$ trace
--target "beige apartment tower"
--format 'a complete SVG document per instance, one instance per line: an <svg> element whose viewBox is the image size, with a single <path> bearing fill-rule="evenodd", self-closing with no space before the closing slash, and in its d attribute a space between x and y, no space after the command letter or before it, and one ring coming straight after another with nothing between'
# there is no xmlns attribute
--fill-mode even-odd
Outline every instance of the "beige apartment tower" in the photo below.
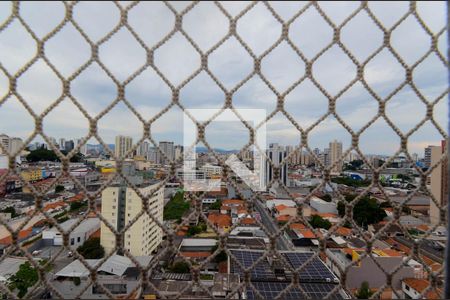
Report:
<svg viewBox="0 0 450 300"><path fill-rule="evenodd" d="M132 139L131 137L123 136L116 136L115 141L115 156L119 158L125 158L125 154L132 148ZM132 155L128 155L129 158Z"/></svg>
<svg viewBox="0 0 450 300"><path fill-rule="evenodd" d="M447 179L448 179L447 170L448 159L446 158L430 173L430 185L429 187L433 196L441 207L447 203L448 192L448 188ZM430 146L428 147L430 154L430 166L433 166L439 162L446 148L446 145L445 141L442 141L441 146ZM440 217L440 211L438 206L432 201L430 201L430 223L434 225L439 223Z"/></svg>
<svg viewBox="0 0 450 300"><path fill-rule="evenodd" d="M343 148L342 143L336 140L333 141L329 143L329 147L330 165L337 163L331 170L331 172L336 173L341 173L343 168L343 157L342 159Z"/></svg>
<svg viewBox="0 0 450 300"><path fill-rule="evenodd" d="M101 213L116 230L120 230L132 221L142 210L142 202L140 198L133 189L120 185L105 188L102 194L102 208ZM125 231L123 248L127 250L134 256L146 256L151 255L153 251L157 249L162 240L163 232L161 228L152 220L148 214L144 213L134 223L129 229ZM155 218L162 223L163 219L164 195L164 187L160 187L149 200L150 210ZM116 248L116 241L114 233L102 222L101 225L101 243L107 254ZM153 184L138 189L144 195L148 195L158 188L158 184Z"/></svg>

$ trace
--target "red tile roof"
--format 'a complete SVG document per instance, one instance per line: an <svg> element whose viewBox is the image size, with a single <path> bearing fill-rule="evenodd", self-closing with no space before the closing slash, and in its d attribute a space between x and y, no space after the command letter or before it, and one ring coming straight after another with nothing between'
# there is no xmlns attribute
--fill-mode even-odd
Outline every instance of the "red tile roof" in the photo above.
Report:
<svg viewBox="0 0 450 300"><path fill-rule="evenodd" d="M306 229L306 226L304 224L300 223L293 223L291 224L290 225L290 229L292 229L299 230Z"/></svg>
<svg viewBox="0 0 450 300"><path fill-rule="evenodd" d="M243 205L244 203L244 201L239 199L227 199L222 201L222 206L239 205Z"/></svg>
<svg viewBox="0 0 450 300"><path fill-rule="evenodd" d="M344 227L340 227L336 230L336 234L343 236L350 236L352 232L352 229Z"/></svg>
<svg viewBox="0 0 450 300"><path fill-rule="evenodd" d="M241 219L240 223L244 225L249 225L256 224L256 220L254 218L246 217L242 219Z"/></svg>
<svg viewBox="0 0 450 300"><path fill-rule="evenodd" d="M181 252L181 255L185 257L194 258L205 258L210 256L212 254L208 252Z"/></svg>
<svg viewBox="0 0 450 300"><path fill-rule="evenodd" d="M208 216L208 220L212 223L219 228L222 228L231 226L231 218L229 215L223 214L214 213L210 213Z"/></svg>

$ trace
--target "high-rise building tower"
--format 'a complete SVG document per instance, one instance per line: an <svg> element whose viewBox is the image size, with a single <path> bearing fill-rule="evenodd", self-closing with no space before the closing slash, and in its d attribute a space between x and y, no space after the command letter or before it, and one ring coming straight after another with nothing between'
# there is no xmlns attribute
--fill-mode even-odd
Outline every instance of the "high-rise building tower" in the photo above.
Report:
<svg viewBox="0 0 450 300"><path fill-rule="evenodd" d="M59 141L59 149L61 150L65 150L65 140L64 138L60 138Z"/></svg>
<svg viewBox="0 0 450 300"><path fill-rule="evenodd" d="M279 175L277 179L281 182L286 185L288 184L287 171L287 161L284 161L283 165L280 164L287 155L287 153L284 148L285 147L280 146L276 143L269 145L269 149L267 151L267 157L272 161L273 167L267 159L264 167L266 167L265 174L265 182L267 186L272 179L275 178L274 170L273 166L276 167L280 167L279 171ZM277 182L274 182L273 186L278 186Z"/></svg>
<svg viewBox="0 0 450 300"><path fill-rule="evenodd" d="M127 136L116 136L115 141L115 156L118 158L125 158L125 156L127 153L132 147L132 138ZM131 157L132 154L129 154L128 157Z"/></svg>
<svg viewBox="0 0 450 300"><path fill-rule="evenodd" d="M65 150L67 152L69 152L73 150L75 146L74 143L74 141L72 140L67 140L69 141L65 141L64 151Z"/></svg>
<svg viewBox="0 0 450 300"><path fill-rule="evenodd" d="M81 146L79 150L80 153L84 155L88 154L87 153L87 145L85 144ZM82 143L82 139L78 139L77 138L76 143L77 146L81 144Z"/></svg>
<svg viewBox="0 0 450 300"><path fill-rule="evenodd" d="M6 154L7 150L8 152L9 150L10 139L8 135L4 134L0 134L0 143L3 148L3 151L0 147L0 154Z"/></svg>
<svg viewBox="0 0 450 300"><path fill-rule="evenodd" d="M160 163L164 165L169 163L174 160L175 155L174 146L174 142L162 141L159 143L159 147L162 153L164 153L167 158L166 160L161 154L160 159Z"/></svg>
<svg viewBox="0 0 450 300"><path fill-rule="evenodd" d="M333 141L329 143L329 158L330 162L329 165L332 165L336 163L336 164L331 170L331 172L338 173L342 172L343 166L343 160L342 155L343 149L342 143L336 140Z"/></svg>
<svg viewBox="0 0 450 300"><path fill-rule="evenodd" d="M156 164L159 163L159 156L160 156L158 151L156 147L149 147L148 151L147 160L151 162Z"/></svg>
<svg viewBox="0 0 450 300"><path fill-rule="evenodd" d="M147 159L147 157L149 150L149 143L147 141L143 141L137 148L136 150L136 154L137 156L141 156Z"/></svg>
<svg viewBox="0 0 450 300"><path fill-rule="evenodd" d="M183 158L183 146L181 145L176 145L174 151L174 159L177 160L181 158L182 156Z"/></svg>
<svg viewBox="0 0 450 300"><path fill-rule="evenodd" d="M434 146L429 146L425 148L424 153L424 166L427 168L429 168L431 164L431 157L432 147L436 147Z"/></svg>
<svg viewBox="0 0 450 300"><path fill-rule="evenodd" d="M10 138L9 148L9 152L12 154L15 153L20 150L23 146L23 142L21 138L15 137L11 137L13 138Z"/></svg>
<svg viewBox="0 0 450 300"><path fill-rule="evenodd" d="M448 175L447 171L448 161L447 157L430 173L430 189L432 194L440 206L447 204L448 190ZM433 166L439 162L447 146L445 141L441 141L441 146L430 146L426 148L430 150L430 166ZM432 201L430 201L430 222L434 225L439 223L440 217L440 211L438 206Z"/></svg>
<svg viewBox="0 0 450 300"><path fill-rule="evenodd" d="M120 184L119 185L107 187L102 193L102 214L115 229L120 231L136 217L142 211L142 201L135 191ZM122 247L127 250L134 256L146 256L151 255L161 242L163 233L161 228L146 214L142 214L129 229L125 231ZM162 223L163 221L164 195L164 187L162 187L149 199L150 209L155 219ZM116 240L115 235L102 221L101 228L101 243L107 254L116 248ZM154 184L139 188L139 190L145 196L151 194L159 185Z"/></svg>

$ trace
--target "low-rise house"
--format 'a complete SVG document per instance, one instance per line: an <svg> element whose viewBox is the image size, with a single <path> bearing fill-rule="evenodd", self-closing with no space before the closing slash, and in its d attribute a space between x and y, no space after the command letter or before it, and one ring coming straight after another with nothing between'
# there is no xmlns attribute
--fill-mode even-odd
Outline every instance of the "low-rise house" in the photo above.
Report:
<svg viewBox="0 0 450 300"><path fill-rule="evenodd" d="M442 290L440 289L435 290L433 288L426 292L424 291L430 286L430 282L424 279L410 278L405 278L402 282L402 289L403 295L402 295L404 299L442 299L443 297ZM421 294L424 293L424 295Z"/></svg>
<svg viewBox="0 0 450 300"><path fill-rule="evenodd" d="M208 219L219 231L224 232L228 231L232 224L230 215L224 214L215 213L211 213L208 215Z"/></svg>
<svg viewBox="0 0 450 300"><path fill-rule="evenodd" d="M274 206L273 211L273 212L275 216L276 217L284 215L295 217L297 216L297 208L295 207L290 207L283 204L278 205Z"/></svg>
<svg viewBox="0 0 450 300"><path fill-rule="evenodd" d="M75 249L83 244L87 240L96 232L100 229L100 219L96 218L87 218L71 231L69 237L69 246L71 249ZM49 229L42 232L42 240L49 240L53 241L49 243L55 246L59 246L63 245L63 237L60 231L55 227ZM70 219L59 225L66 232L70 230L80 219Z"/></svg>
<svg viewBox="0 0 450 300"><path fill-rule="evenodd" d="M197 238L184 238L180 244L179 249L181 256L186 258L190 258L196 260L201 260L206 258L210 256L214 248L217 244L217 239Z"/></svg>
<svg viewBox="0 0 450 300"><path fill-rule="evenodd" d="M245 239L261 238L266 242L264 243L269 243L269 240L265 232L258 226L237 226L230 232L229 237Z"/></svg>
<svg viewBox="0 0 450 300"><path fill-rule="evenodd" d="M340 279L341 275L340 270L344 270L348 267L346 274L346 287L349 289L358 289L364 281L368 282L370 288L378 288L382 286L386 283L386 278L383 272L373 260L369 257L360 258L366 249L344 248L340 249L326 249L326 264ZM398 266L402 264L405 258L401 252L389 249L374 249L372 252L373 258L385 271L389 273L394 271ZM401 281L405 278L414 277L414 268L410 266L403 266L394 274L392 281L392 287L396 290L401 290ZM359 260L359 262L349 267L351 263Z"/></svg>
<svg viewBox="0 0 450 300"><path fill-rule="evenodd" d="M331 213L336 214L338 213L336 203L332 202L328 202L321 199L317 197L313 196L314 197L311 197L309 205L313 209L319 213Z"/></svg>
<svg viewBox="0 0 450 300"><path fill-rule="evenodd" d="M295 201L288 199L275 199L271 200L268 200L265 202L266 206L269 210L272 210L275 206L280 205L284 205L288 207L296 207L297 205Z"/></svg>
<svg viewBox="0 0 450 300"><path fill-rule="evenodd" d="M97 268L97 282L102 284L110 293L116 297L127 297L127 299L137 299L141 289L139 279L141 274L138 267L126 256L113 255L101 264L102 259L85 259L86 263L93 268ZM73 299L81 293L80 299L109 299L109 296L98 286L91 283L90 276L90 272L79 260L75 260L55 274L51 284L62 294L67 298ZM151 256L138 256L134 257L141 266L145 266L149 264Z"/></svg>
<svg viewBox="0 0 450 300"><path fill-rule="evenodd" d="M421 225L425 223L425 222L418 218L414 217L410 215L402 215L404 216L400 216L399 221L400 224L406 227L416 227Z"/></svg>

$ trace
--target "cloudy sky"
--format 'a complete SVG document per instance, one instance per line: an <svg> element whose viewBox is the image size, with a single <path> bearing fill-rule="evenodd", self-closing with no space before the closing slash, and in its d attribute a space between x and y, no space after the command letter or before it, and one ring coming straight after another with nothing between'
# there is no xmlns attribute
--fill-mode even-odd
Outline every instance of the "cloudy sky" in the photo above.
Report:
<svg viewBox="0 0 450 300"><path fill-rule="evenodd" d="M122 28L109 40L99 47L100 60L119 81L123 81L146 63L146 53L127 28ZM111 78L94 62L71 82L71 92L90 116L95 117L116 98L116 87ZM177 32L155 52L154 60L157 67L173 85L177 86L200 67L200 56L183 35ZM90 46L72 24L68 24L45 44L45 53L49 60L64 77L68 77L91 57ZM171 90L152 68L147 68L126 86L126 97L143 119L150 119L171 102ZM41 58L18 79L18 91L36 114L40 114L61 95L61 81ZM210 54L208 64L211 71L222 83L230 91L253 71L252 56L232 37ZM203 51L207 51L228 33L228 20L212 2L197 4L183 19L183 28ZM238 21L237 32L255 55L260 55L279 39L281 26L263 3L259 3ZM175 21L174 15L163 3L153 2L140 4L130 10L128 21L147 46L152 47L171 31ZM332 29L314 7L310 7L290 25L289 37L309 60L332 41ZM261 71L279 93L283 93L305 73L305 65L289 44L284 41L262 60ZM330 95L335 95L357 75L355 66L342 50L335 45L323 54L313 65L313 76ZM300 126L307 128L328 111L328 98L307 78L286 96L284 106ZM0 33L0 62L10 74L14 74L36 54L36 44L20 22L16 19ZM341 33L341 41L361 63L383 43L383 33L363 10L345 26ZM358 81L337 100L336 112L353 130L358 130L377 114L379 104ZM371 88L383 99L404 81L404 70L388 49L384 49L366 64L364 76ZM74 6L74 19L93 42L98 41L118 23L120 15L116 6L111 3L82 3ZM88 134L88 122L78 108L67 98L46 116L44 123L45 134L52 137L79 138ZM391 45L408 65L412 65L430 49L430 38L411 15L392 32ZM387 116L405 134L424 118L426 108L410 86L405 86L386 104ZM180 90L180 102L187 108L217 108L222 106L225 98L224 93L206 72L202 71ZM99 134L106 143L113 143L116 134L130 135L136 140L142 136L142 123L121 101L98 122ZM427 101L433 101L447 89L446 68L433 52L413 71L414 82ZM39 39L43 37L61 21L66 11L62 3L49 3L23 2L21 6L21 15ZM255 74L233 94L233 103L236 108L266 109L268 115L276 108L277 98L260 77ZM0 133L27 138L35 128L33 119L20 102L13 96L0 103ZM360 146L365 153L391 154L399 148L399 138L383 119L379 119L361 135ZM207 139L213 147L237 149L248 143L248 130L238 122L216 122L207 127ZM181 144L183 140L183 112L177 107L173 107L152 125L152 133L156 140L171 140ZM345 149L350 146L350 134L332 117L328 117L309 133L310 147L324 148L333 139L342 140ZM300 141L299 133L283 114L277 113L267 123L267 141L295 145ZM419 2L417 11L432 32L439 32L445 25L445 2ZM369 4L372 11L388 29L408 10L408 2L375 2ZM438 144L442 137L428 121L409 140L409 150L423 156L423 148L429 144ZM334 24L340 24L359 4L352 2L327 3L319 3ZM305 3L271 3L276 12L285 20L290 19ZM447 97L443 97L434 110L434 117L443 128L447 128ZM250 3L224 2L223 6L232 17L236 15ZM10 12L11 3L0 2L0 25L5 21ZM7 77L0 71L0 98L8 92ZM439 39L438 46L441 53L446 53L447 37L445 32ZM181 12L188 4L175 2L172 7Z"/></svg>

